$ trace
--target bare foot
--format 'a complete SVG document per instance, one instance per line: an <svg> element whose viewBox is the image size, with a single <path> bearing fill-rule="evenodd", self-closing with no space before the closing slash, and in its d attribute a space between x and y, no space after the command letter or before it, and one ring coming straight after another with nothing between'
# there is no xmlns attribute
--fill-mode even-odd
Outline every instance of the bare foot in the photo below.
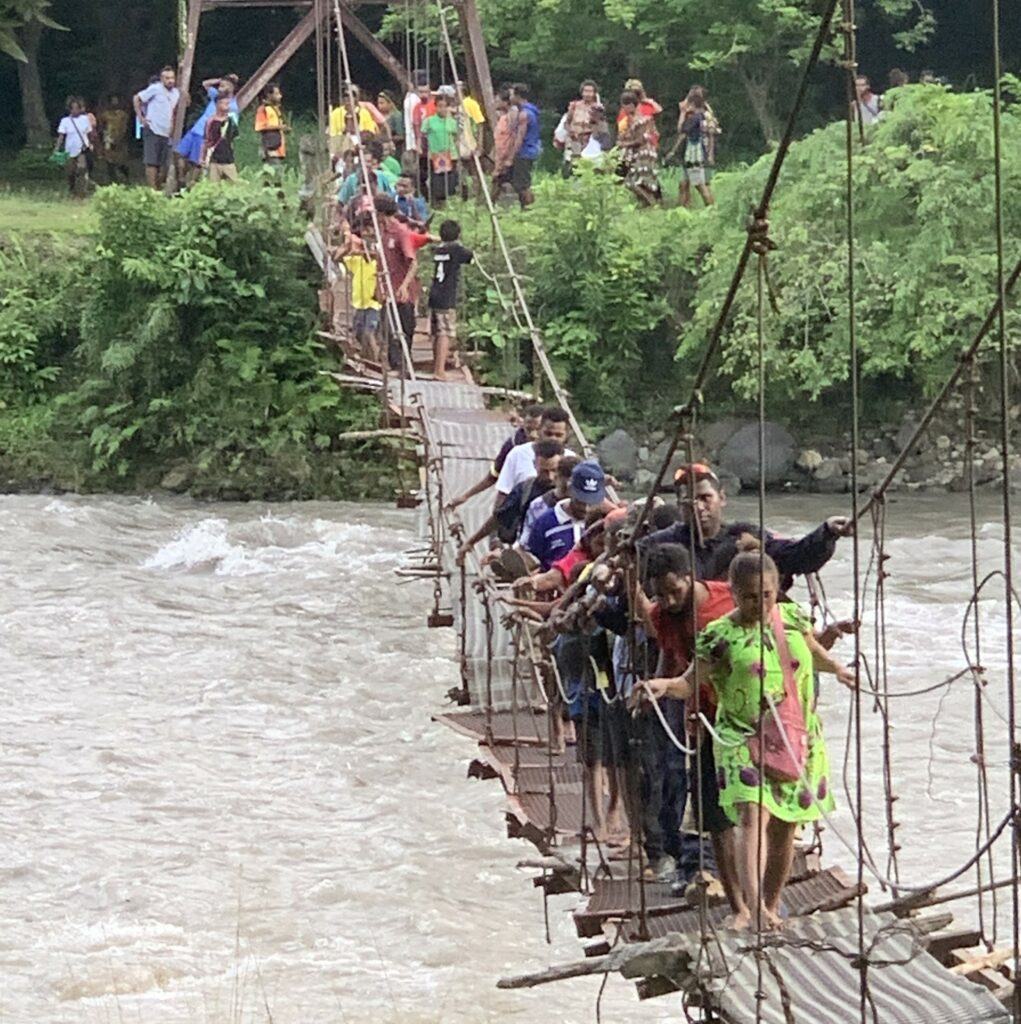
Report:
<svg viewBox="0 0 1021 1024"><path fill-rule="evenodd" d="M762 914L763 924L763 928L768 930L779 931L783 930L786 925L786 921L782 918L778 912L772 910L767 907L763 907Z"/></svg>
<svg viewBox="0 0 1021 1024"><path fill-rule="evenodd" d="M745 908L737 912L731 917L727 919L725 926L737 931L746 931L750 929L751 925L751 916L749 911Z"/></svg>

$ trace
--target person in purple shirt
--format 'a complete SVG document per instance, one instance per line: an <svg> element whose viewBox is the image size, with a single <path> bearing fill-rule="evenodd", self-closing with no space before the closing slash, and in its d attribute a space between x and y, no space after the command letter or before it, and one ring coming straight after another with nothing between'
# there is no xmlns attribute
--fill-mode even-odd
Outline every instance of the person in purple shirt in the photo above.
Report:
<svg viewBox="0 0 1021 1024"><path fill-rule="evenodd" d="M540 423L544 409L542 405L534 404L525 407L522 411L522 423L505 441L496 456L488 474L469 489L448 503L448 510L452 511L476 495L485 491L496 483L507 457L513 448L529 441L535 441L538 437Z"/></svg>

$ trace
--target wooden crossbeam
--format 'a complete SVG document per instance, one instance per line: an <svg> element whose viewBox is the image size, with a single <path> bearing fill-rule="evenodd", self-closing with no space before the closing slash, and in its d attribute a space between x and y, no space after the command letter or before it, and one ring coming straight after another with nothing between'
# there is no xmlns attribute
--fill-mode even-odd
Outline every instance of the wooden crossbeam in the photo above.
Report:
<svg viewBox="0 0 1021 1024"><path fill-rule="evenodd" d="M340 15L345 27L394 78L406 91L411 88L411 80L405 67L357 16L348 4L341 2L340 7Z"/></svg>
<svg viewBox="0 0 1021 1024"><path fill-rule="evenodd" d="M239 110L244 110L276 76L284 66L311 37L315 31L317 18L314 8L308 11L250 78L245 83L238 92L237 101ZM213 2L222 4L222 0L213 0ZM234 6L234 3L228 3L223 6ZM246 4L252 0L244 0Z"/></svg>

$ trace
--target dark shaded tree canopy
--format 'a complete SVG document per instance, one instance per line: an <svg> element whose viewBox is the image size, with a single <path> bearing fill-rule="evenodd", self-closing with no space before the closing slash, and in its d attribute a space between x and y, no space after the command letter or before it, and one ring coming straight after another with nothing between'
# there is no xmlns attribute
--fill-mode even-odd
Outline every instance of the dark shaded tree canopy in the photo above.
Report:
<svg viewBox="0 0 1021 1024"><path fill-rule="evenodd" d="M768 37L778 19L737 18L760 4L685 0L564 0L539 6L524 0L480 0L496 80L529 80L544 107L561 107L573 94L579 80L593 75L601 80L607 101L613 106L624 77L637 74L669 110L694 80L706 81L726 123L728 154L751 158L763 149L764 120L752 101L749 83L738 61L724 59L698 64L697 56L731 46L744 29L752 29L748 44L764 53L787 53L789 40ZM68 31L43 30L37 47L46 119L54 123L69 93L81 93L93 104L112 91L126 96L144 85L161 65L177 61L177 0L53 0L46 12ZM898 47L899 35L917 22L920 5L902 0L860 0L859 53L861 68L883 89L890 67L903 67L914 79L926 68L961 88L989 85L991 78L989 8L987 0L925 0L936 27L911 53ZM299 14L289 8L257 8L238 11L216 10L204 16L196 69L197 78L233 71L245 78L293 26ZM315 105L314 55L310 45L295 58L282 77L290 108L311 110ZM832 75L821 74L803 125L807 130L831 118L842 102ZM370 90L393 85L378 64L356 44L351 48L355 78ZM770 117L779 116L794 78L794 62L774 61ZM1006 70L1021 72L1021 18L1003 18ZM27 131L18 104L10 104L13 116L0 125L0 145L10 148L24 143ZM0 88L5 96L18 96L19 76L15 59L0 54ZM375 29L384 17L384 8L367 6L359 12ZM390 43L400 59L405 60L403 30L397 27ZM428 48L433 70L439 66L438 45L426 46L424 29L418 60ZM805 0L785 7L810 17L818 2ZM418 24L423 27L435 14L426 3ZM397 4L388 16L395 21L406 8Z"/></svg>

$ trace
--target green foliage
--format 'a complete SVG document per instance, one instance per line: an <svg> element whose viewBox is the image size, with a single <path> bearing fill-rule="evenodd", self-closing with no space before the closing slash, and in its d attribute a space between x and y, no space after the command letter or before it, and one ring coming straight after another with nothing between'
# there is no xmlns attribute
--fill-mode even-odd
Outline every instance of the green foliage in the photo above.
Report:
<svg viewBox="0 0 1021 1024"><path fill-rule="evenodd" d="M653 422L686 395L686 383L703 355L743 246L748 213L760 196L772 159L766 156L750 167L714 178L715 207L701 209L641 209L611 175L542 181L536 208L502 214L502 223L554 362L584 418L605 426L624 421ZM910 86L891 95L892 109L855 149L857 320L863 385L875 410L888 398L915 404L938 387L982 320L995 296L991 116L990 96L983 92L955 94L937 86ZM779 245L767 262L777 313L766 302L766 366L771 409L790 421L846 407L848 360L843 124L835 123L792 145L770 213L771 236ZM716 412L746 405L757 386L756 266L753 261L735 305L711 379L707 401ZM476 342L527 352L527 341L496 302L493 287L468 275L467 329ZM1021 119L1015 107L1003 116L1007 240L1021 237ZM469 205L458 213L482 263L491 273L501 265L490 245L489 226ZM512 385L518 380L504 363L491 366L491 383ZM1016 331L1021 319L1015 310L1009 319Z"/></svg>
<svg viewBox="0 0 1021 1024"><path fill-rule="evenodd" d="M80 352L84 380L73 398L78 423L86 438L93 471L127 475L148 459L164 462L185 453L199 472L234 473L249 463L288 457L291 477L298 483L312 472L310 461L334 434L361 420L362 414L320 370L324 367L321 348L314 339L315 292L301 248L301 225L272 190L244 184L231 189L202 184L173 202L146 190L108 189L97 198L99 229Z"/></svg>
<svg viewBox="0 0 1021 1024"><path fill-rule="evenodd" d="M317 273L303 246L303 224L272 189L245 183L229 188L205 183L172 200L146 189L107 188L94 199L95 233L88 241L9 242L0 252L0 470L23 477L49 477L65 487L138 489L157 484L168 467L184 465L192 493L257 497L380 494L388 482L377 458L371 475L361 473L357 460L370 449L336 444L338 432L374 426L379 406L374 400L344 393L323 371L336 365L315 337Z"/></svg>
<svg viewBox="0 0 1021 1024"><path fill-rule="evenodd" d="M0 242L0 408L15 402L37 403L60 374L60 361L75 343L79 311L85 290L81 278L68 272L69 263L73 264L76 254L73 248L54 239L11 240Z"/></svg>
<svg viewBox="0 0 1021 1024"><path fill-rule="evenodd" d="M27 58L17 38L17 31L30 22L38 22L46 26L57 29L63 28L49 16L50 0L0 0L0 53L4 53L23 63Z"/></svg>
<svg viewBox="0 0 1021 1024"><path fill-rule="evenodd" d="M899 390L907 398L933 392L981 322L995 297L991 101L988 93L955 94L936 86L910 86L890 96L894 107L879 124L867 130L865 148L855 143L854 182L857 324L863 378ZM780 248L769 257L770 277L779 309L766 317L767 373L770 390L793 406L831 394L848 380L844 158L844 126L836 123L793 145L770 214L771 234ZM683 242L698 281L690 317L681 335L679 356L687 365L701 354L707 334L718 312L744 239L743 221L765 182L770 156L745 171L721 176L716 183L718 205L698 218ZM740 395L750 396L756 389L756 299L754 270L749 274L724 337L720 369ZM1015 107L1003 114L1006 238L1018 238L1021 227L1021 120Z"/></svg>
<svg viewBox="0 0 1021 1024"><path fill-rule="evenodd" d="M535 210L504 215L502 224L518 268L525 278L530 305L542 326L543 336L561 381L573 395L583 413L605 422L634 415L636 404L648 407L678 382L678 370L672 359L675 342L675 308L684 302L691 283L678 256L677 239L691 221L691 213L680 209L642 211L614 176L585 169L569 181L550 176L539 184ZM504 346L513 342L527 352L526 340L494 306L491 289L469 291L468 328L476 338L496 339ZM465 217L470 240L490 270L500 265L497 255L488 253L488 227ZM493 325L502 320L506 333L502 340Z"/></svg>

